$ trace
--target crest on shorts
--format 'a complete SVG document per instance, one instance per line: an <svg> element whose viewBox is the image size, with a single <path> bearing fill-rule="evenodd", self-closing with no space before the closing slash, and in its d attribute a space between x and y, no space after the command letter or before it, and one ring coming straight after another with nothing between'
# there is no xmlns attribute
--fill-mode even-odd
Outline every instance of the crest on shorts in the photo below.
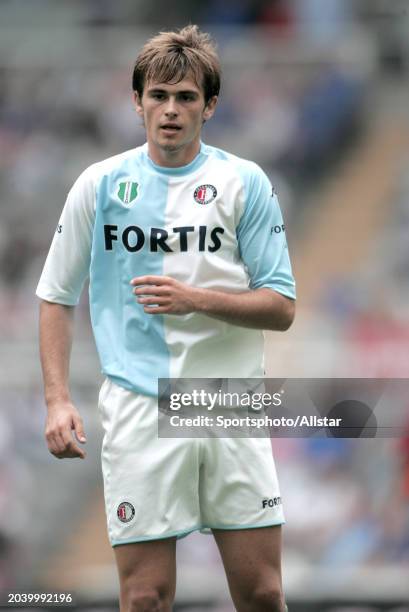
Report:
<svg viewBox="0 0 409 612"><path fill-rule="evenodd" d="M135 509L133 505L129 502L123 502L121 503L120 503L117 509L117 515L120 521L124 523L128 523L129 522L134 518L135 514Z"/></svg>
<svg viewBox="0 0 409 612"><path fill-rule="evenodd" d="M217 195L217 191L214 186L209 184L204 184L206 185L201 185L196 188L193 195L194 199L198 204L202 205L206 205L210 203L215 199Z"/></svg>
<svg viewBox="0 0 409 612"><path fill-rule="evenodd" d="M133 202L135 201L138 195L138 189L139 185L137 182L129 181L124 181L119 183L117 194L122 203L127 207L131 207Z"/></svg>

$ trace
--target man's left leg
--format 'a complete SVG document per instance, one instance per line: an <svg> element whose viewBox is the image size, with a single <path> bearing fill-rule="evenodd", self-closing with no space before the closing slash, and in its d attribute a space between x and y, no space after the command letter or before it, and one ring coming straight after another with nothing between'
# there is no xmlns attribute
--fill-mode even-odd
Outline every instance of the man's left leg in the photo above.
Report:
<svg viewBox="0 0 409 612"><path fill-rule="evenodd" d="M227 530L217 529L212 530L222 558L225 569L230 591L237 612L286 612L282 588L281 565L281 526L272 526L250 529Z"/></svg>

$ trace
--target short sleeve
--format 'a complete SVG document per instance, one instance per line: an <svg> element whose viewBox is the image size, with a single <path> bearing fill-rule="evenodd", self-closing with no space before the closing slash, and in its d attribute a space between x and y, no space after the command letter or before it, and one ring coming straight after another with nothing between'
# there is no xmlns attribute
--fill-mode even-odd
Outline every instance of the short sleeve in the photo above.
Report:
<svg viewBox="0 0 409 612"><path fill-rule="evenodd" d="M240 255L247 269L250 279L250 289L268 287L290 298L296 299L295 281L293 276L286 238L285 227L278 200L269 180L262 170L256 165L252 163L251 172L247 171L244 176L245 196L245 207L237 228L237 233Z"/></svg>
<svg viewBox="0 0 409 612"><path fill-rule="evenodd" d="M95 219L95 188L93 178L87 169L76 181L68 194L37 288L36 295L45 300L66 305L77 305L86 279L89 273L93 228Z"/></svg>

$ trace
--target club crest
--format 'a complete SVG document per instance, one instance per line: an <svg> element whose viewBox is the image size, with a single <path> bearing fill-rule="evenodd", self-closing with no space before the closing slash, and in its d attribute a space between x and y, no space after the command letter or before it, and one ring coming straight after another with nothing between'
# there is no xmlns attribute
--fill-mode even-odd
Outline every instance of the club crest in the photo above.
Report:
<svg viewBox="0 0 409 612"><path fill-rule="evenodd" d="M117 516L120 521L124 523L128 523L129 522L134 518L135 514L135 509L133 505L129 502L123 502L118 506L117 511Z"/></svg>
<svg viewBox="0 0 409 612"><path fill-rule="evenodd" d="M201 185L196 188L193 195L194 199L198 204L202 205L206 205L210 203L215 199L217 195L217 191L214 186L209 184L204 184L206 185Z"/></svg>
<svg viewBox="0 0 409 612"><path fill-rule="evenodd" d="M138 195L138 188L139 186L137 182L128 181L124 181L119 183L117 194L122 203L127 207L131 207L136 199Z"/></svg>

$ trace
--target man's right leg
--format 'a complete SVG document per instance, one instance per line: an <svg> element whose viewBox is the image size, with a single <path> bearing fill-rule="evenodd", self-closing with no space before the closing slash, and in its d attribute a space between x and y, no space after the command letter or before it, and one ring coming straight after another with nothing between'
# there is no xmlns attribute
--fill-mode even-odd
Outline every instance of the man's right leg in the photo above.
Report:
<svg viewBox="0 0 409 612"><path fill-rule="evenodd" d="M167 538L165 539L121 545L114 548L120 582L120 612L170 612L175 595L176 583L176 538Z"/></svg>

